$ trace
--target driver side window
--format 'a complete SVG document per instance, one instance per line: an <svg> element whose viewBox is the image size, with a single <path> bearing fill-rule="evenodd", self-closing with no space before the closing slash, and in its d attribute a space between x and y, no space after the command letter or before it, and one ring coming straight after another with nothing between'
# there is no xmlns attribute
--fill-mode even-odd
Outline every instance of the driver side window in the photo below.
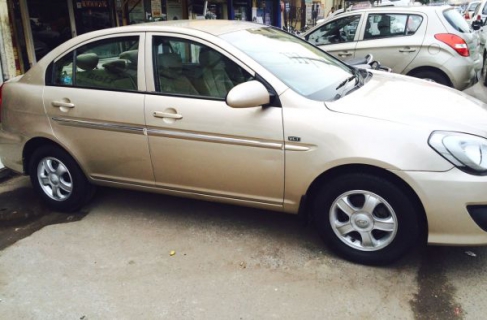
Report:
<svg viewBox="0 0 487 320"><path fill-rule="evenodd" d="M323 45L341 43L350 42L354 41L356 32L360 19L361 15L353 15L337 19L332 21L323 25L323 26L319 28L309 35L307 40L314 45Z"/></svg>

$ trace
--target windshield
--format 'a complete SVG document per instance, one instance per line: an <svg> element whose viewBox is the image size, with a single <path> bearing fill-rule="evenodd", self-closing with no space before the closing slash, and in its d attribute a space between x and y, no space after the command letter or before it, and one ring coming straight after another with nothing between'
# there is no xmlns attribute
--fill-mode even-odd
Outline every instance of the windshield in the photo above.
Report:
<svg viewBox="0 0 487 320"><path fill-rule="evenodd" d="M321 101L336 100L352 89L360 81L345 81L356 75L355 70L341 62L305 41L280 30L268 27L256 27L258 28L239 31L222 35L221 37L248 55L276 76L293 90L310 99Z"/></svg>

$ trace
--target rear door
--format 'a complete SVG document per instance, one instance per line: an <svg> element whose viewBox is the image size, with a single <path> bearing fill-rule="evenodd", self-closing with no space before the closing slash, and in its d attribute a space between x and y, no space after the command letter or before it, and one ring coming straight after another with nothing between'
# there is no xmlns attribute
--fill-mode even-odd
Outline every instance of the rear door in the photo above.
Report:
<svg viewBox="0 0 487 320"><path fill-rule="evenodd" d="M355 57L355 47L357 43L360 24L363 14L359 13L345 16L340 16L330 21L325 23L308 34L305 39L312 44L319 47L329 53L341 60L344 61L351 59Z"/></svg>
<svg viewBox="0 0 487 320"><path fill-rule="evenodd" d="M62 145L66 147L80 163L85 171L91 178L114 182L135 183L143 185L154 185L154 181L145 128L144 109L145 83L143 75L142 56L139 52L143 47L145 37L144 33L130 33L121 35L105 37L86 42L60 57L52 63L46 76L46 84L43 98L46 112L50 119L54 133Z"/></svg>
<svg viewBox="0 0 487 320"><path fill-rule="evenodd" d="M368 54L373 54L374 59L378 61L383 65L391 68L394 73L401 73L418 54L422 45L426 33L427 25L426 16L421 14L395 13L380 13L368 13L366 19L365 26L356 47L355 52L356 56L364 56Z"/></svg>

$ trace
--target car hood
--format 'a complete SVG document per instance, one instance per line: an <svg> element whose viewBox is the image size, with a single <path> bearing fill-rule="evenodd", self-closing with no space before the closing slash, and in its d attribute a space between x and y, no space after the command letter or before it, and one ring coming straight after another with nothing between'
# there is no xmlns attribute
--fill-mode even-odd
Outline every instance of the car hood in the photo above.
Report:
<svg viewBox="0 0 487 320"><path fill-rule="evenodd" d="M400 123L411 126L419 126L433 130L445 130L466 132L487 137L487 105L479 100L457 90L445 86L411 77L381 72L374 72L372 78L364 86L339 100L332 102L326 102L326 106L332 111L363 116L378 119Z"/></svg>

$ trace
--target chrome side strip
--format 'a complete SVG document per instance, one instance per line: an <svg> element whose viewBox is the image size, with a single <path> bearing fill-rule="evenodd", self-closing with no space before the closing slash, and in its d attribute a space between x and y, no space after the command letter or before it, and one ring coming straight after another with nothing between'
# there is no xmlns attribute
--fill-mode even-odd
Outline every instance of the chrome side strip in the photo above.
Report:
<svg viewBox="0 0 487 320"><path fill-rule="evenodd" d="M160 136L164 137L180 139L201 141L215 143L230 144L235 145L255 147L273 149L283 149L283 143L281 143L270 141L265 141L250 139L244 139L213 135L187 132L167 130L155 129L148 129L147 132L149 136Z"/></svg>
<svg viewBox="0 0 487 320"><path fill-rule="evenodd" d="M294 145L293 145L286 143L284 148L288 151L307 151L311 150L311 148L306 146Z"/></svg>
<svg viewBox="0 0 487 320"><path fill-rule="evenodd" d="M52 120L62 125L71 126L90 128L105 130L122 132L140 134L145 135L145 128L142 126L132 126L116 124L103 122L97 122L81 120L77 120L55 117L53 117Z"/></svg>

